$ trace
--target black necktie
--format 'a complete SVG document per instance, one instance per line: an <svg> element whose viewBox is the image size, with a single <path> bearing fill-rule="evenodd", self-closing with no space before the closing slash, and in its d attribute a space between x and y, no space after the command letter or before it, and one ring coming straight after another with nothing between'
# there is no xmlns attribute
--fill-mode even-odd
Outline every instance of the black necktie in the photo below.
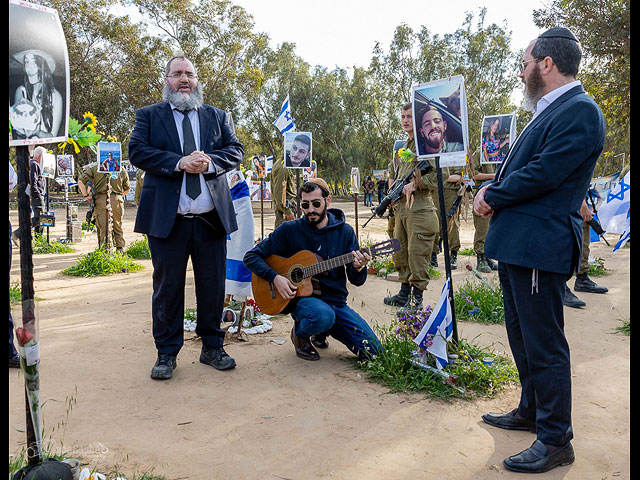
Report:
<svg viewBox="0 0 640 480"><path fill-rule="evenodd" d="M189 110L180 111L183 115L183 155L188 155L197 149L191 123L188 116ZM186 193L190 198L195 199L200 195L201 191L200 180L199 175L185 172L186 178Z"/></svg>

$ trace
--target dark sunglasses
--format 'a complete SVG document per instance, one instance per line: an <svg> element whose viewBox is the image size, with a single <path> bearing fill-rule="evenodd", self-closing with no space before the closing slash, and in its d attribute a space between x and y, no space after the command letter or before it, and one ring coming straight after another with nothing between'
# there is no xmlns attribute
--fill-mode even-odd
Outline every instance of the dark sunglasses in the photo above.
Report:
<svg viewBox="0 0 640 480"><path fill-rule="evenodd" d="M311 204L315 208L320 208L322 205L322 200L314 200L310 202L309 201L302 201L300 205L302 209L307 210L309 209L311 202Z"/></svg>

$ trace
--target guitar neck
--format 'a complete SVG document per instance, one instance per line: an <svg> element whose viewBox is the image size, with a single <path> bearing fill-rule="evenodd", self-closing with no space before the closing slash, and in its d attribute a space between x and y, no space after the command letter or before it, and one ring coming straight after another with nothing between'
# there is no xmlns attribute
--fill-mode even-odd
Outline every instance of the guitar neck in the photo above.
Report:
<svg viewBox="0 0 640 480"><path fill-rule="evenodd" d="M303 268L303 277L306 278L313 276L350 263L354 261L354 256L352 252L323 261ZM370 253L368 247L360 250Z"/></svg>

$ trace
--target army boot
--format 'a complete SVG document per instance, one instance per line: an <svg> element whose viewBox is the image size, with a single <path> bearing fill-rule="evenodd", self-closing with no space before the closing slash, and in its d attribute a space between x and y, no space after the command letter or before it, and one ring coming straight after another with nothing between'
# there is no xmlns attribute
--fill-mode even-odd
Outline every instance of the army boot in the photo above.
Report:
<svg viewBox="0 0 640 480"><path fill-rule="evenodd" d="M405 315L415 315L417 311L423 309L423 291L413 285L409 299L405 305L396 312L396 314L399 318Z"/></svg>
<svg viewBox="0 0 640 480"><path fill-rule="evenodd" d="M476 268L478 272L487 273L491 272L491 268L488 264L488 263L484 254L477 254L477 264Z"/></svg>
<svg viewBox="0 0 640 480"><path fill-rule="evenodd" d="M411 292L411 285L408 283L402 283L399 293L395 295L389 297L385 297L383 301L386 305L397 306L404 306L407 302L409 300L409 296Z"/></svg>
<svg viewBox="0 0 640 480"><path fill-rule="evenodd" d="M453 270L457 269L457 251L451 251L450 254L450 266L451 270Z"/></svg>

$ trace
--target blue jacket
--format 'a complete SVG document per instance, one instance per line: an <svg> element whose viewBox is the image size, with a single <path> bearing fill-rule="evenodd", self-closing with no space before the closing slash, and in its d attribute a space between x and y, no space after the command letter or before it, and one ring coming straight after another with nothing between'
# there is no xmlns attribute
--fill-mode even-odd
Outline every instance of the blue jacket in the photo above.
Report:
<svg viewBox="0 0 640 480"><path fill-rule="evenodd" d="M603 148L605 133L604 117L595 102L586 94L581 86L576 86L559 97L526 127L496 174L495 181L485 190L485 200L494 210L485 244L485 252L487 256L509 264L568 275L580 265L583 219L578 211L588 189L597 160Z"/></svg>
<svg viewBox="0 0 640 480"><path fill-rule="evenodd" d="M163 102L136 110L136 120L129 144L129 157L131 164L145 171L145 179L140 198L134 231L165 239L169 235L176 217L184 172L173 170L183 154L170 103ZM212 158L214 173L206 173L204 177L215 207L227 234L237 230L237 224L225 172L235 169L242 159L243 147L237 138L226 112L208 105L202 105L198 110L200 126L200 149Z"/></svg>
<svg viewBox="0 0 640 480"><path fill-rule="evenodd" d="M344 213L338 209L328 209L327 213L329 220L328 225L320 229L310 224L305 217L283 223L270 234L267 238L245 254L244 263L253 273L270 282L276 277L277 273L267 265L264 259L272 255L276 255L287 258L303 250L308 250L318 255L324 260L346 254L360 248L353 228L345 222ZM328 303L336 305L342 305L346 303L348 292L346 285L346 278L354 285L359 286L365 283L368 269L364 268L359 272L350 263L345 266L335 268L315 277L319 282L321 294L316 296ZM295 299L285 308L285 313L290 311Z"/></svg>

